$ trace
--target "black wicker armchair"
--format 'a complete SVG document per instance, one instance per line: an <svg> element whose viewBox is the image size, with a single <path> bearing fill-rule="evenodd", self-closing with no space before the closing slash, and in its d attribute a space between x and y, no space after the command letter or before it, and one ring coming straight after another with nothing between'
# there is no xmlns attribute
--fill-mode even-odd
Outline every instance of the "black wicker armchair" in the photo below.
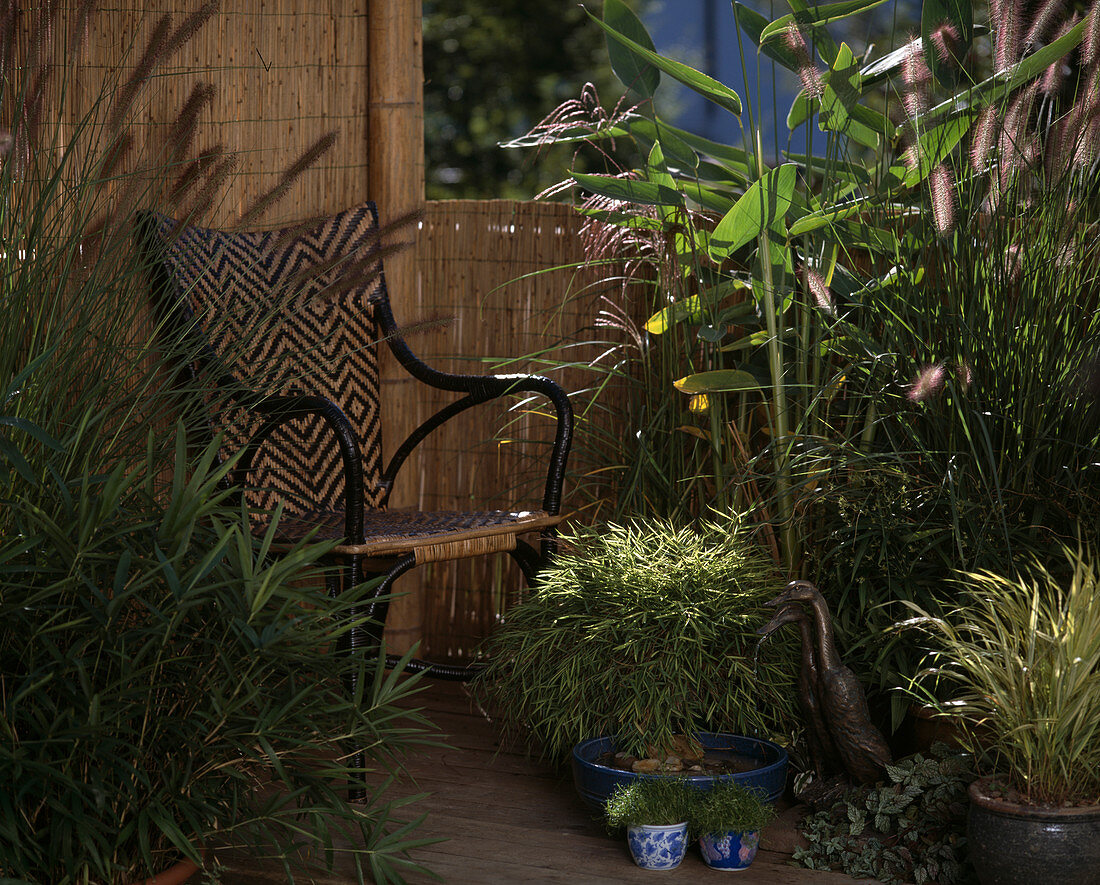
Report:
<svg viewBox="0 0 1100 885"><path fill-rule="evenodd" d="M154 212L140 214L138 242L148 259L154 295L163 321L194 330L203 340L181 370L188 383L219 385L233 404L232 420L224 414L208 416L207 426L225 428L227 447L241 451L233 481L264 511L285 507L277 528L280 538L290 542L317 528L320 536L339 540L327 578L330 594L380 575L367 628L353 632L345 652L380 643L389 604L384 598L397 578L418 564L508 551L530 583L553 550L573 420L568 398L554 381L534 375L459 375L434 370L415 357L400 333L390 307L380 259L383 254L376 207L370 202L308 226L260 232L231 232L187 226ZM557 421L540 511L414 512L386 509L395 478L413 449L446 420L475 405L506 395L527 392L545 395L556 409ZM383 466L379 423L380 405L376 345L383 339L409 374L426 384L460 395L410 434ZM468 679L476 670L471 666L434 665L418 660L409 665L441 678ZM540 531L538 547L517 538L521 533ZM262 531L269 527L261 516L254 527Z"/></svg>

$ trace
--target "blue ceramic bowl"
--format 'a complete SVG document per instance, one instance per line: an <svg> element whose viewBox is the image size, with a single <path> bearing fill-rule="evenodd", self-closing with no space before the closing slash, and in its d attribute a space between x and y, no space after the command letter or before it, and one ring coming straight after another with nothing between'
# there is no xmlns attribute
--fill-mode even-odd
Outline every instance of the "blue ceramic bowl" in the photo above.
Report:
<svg viewBox="0 0 1100 885"><path fill-rule="evenodd" d="M698 732L695 736L705 749L727 751L737 756L748 757L760 766L750 771L718 776L683 776L687 781L700 790L709 790L718 782L733 781L746 788L757 792L768 801L774 803L781 797L785 789L788 758L787 751L775 743L766 740L724 733ZM584 803L595 813L602 814L607 800L618 784L627 784L640 777L652 777L661 775L641 775L600 764L597 760L613 748L613 738L605 737L587 740L575 746L572 757L572 766L574 783Z"/></svg>

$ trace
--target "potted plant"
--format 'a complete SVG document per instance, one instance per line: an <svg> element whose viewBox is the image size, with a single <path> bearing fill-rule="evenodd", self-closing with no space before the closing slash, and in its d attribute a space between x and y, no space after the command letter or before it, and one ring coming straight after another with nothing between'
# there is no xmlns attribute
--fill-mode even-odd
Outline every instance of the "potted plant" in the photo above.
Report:
<svg viewBox="0 0 1100 885"><path fill-rule="evenodd" d="M652 870L670 870L679 866L686 852L691 808L696 794L693 788L681 778L646 776L616 788L606 804L605 813L609 826L615 829L626 828L629 851L639 867Z"/></svg>
<svg viewBox="0 0 1100 885"><path fill-rule="evenodd" d="M938 701L939 709L963 721L963 743L975 755L982 777L971 784L968 834L971 860L984 885L1094 884L1100 864L1100 582L1094 553L1065 549L1067 568L1057 570L1036 562L1014 577L982 571L962 575L964 602L949 618L934 619L922 614L917 623L928 628L938 642L930 674L956 688L949 701Z"/></svg>
<svg viewBox="0 0 1100 885"><path fill-rule="evenodd" d="M762 829L776 816L775 808L758 793L731 782L716 785L711 790L698 794L692 805L690 822L692 833L696 835L703 859L710 868L720 870L739 870L747 868L755 858Z"/></svg>
<svg viewBox="0 0 1100 885"><path fill-rule="evenodd" d="M635 772L674 771L688 776L683 753L673 751L676 735L687 736L687 744L719 745L755 760L768 772L768 793L782 793L787 753L774 742L744 735L788 735L794 720L794 655L790 644L782 644L775 655L755 660L756 626L767 614L764 604L775 593L775 572L766 554L747 536L738 517L687 526L656 519L578 528L564 537L557 560L541 574L537 592L510 609L488 643L489 666L477 684L484 699L555 762L572 757L580 791L588 805L598 811L614 785L632 778ZM598 761L600 757L624 753L627 771Z"/></svg>

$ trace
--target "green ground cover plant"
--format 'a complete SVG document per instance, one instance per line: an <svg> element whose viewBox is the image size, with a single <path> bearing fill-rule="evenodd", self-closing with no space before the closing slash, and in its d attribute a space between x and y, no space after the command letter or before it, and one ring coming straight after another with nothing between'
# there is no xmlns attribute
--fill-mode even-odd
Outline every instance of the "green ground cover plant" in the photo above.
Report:
<svg viewBox="0 0 1100 885"><path fill-rule="evenodd" d="M855 878L874 878L885 883L942 883L946 885L974 881L973 871L966 859L967 786L974 777L968 757L936 744L928 756L918 754L899 761L887 769L888 780L873 786L850 790L827 809L816 811L805 820L802 828L808 847L796 849L793 860L810 869L839 870Z"/></svg>

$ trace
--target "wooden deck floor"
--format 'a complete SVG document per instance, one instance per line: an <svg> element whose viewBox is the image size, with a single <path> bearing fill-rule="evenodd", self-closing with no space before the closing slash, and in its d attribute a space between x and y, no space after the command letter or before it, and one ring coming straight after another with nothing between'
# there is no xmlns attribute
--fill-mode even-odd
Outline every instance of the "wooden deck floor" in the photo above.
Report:
<svg viewBox="0 0 1100 885"><path fill-rule="evenodd" d="M409 762L412 779L394 787L395 795L428 792L431 797L413 807L429 816L417 834L447 840L416 851L414 858L454 885L497 885L501 883L591 883L595 885L618 883L686 883L713 876L693 849L678 870L657 874L635 867L623 840L610 838L577 797L567 773L556 771L516 750L501 746L497 728L476 710L460 684L434 682L417 699L448 738L451 748L419 753ZM789 865L789 855L762 849L750 869L738 876L738 882L762 885L850 885L854 880L838 874L807 871ZM286 881L285 874L239 855L229 858L224 885L262 885ZM346 885L355 881L350 873L302 878L320 885ZM421 876L408 880L416 885L437 880ZM762 844L769 844L767 831Z"/></svg>

